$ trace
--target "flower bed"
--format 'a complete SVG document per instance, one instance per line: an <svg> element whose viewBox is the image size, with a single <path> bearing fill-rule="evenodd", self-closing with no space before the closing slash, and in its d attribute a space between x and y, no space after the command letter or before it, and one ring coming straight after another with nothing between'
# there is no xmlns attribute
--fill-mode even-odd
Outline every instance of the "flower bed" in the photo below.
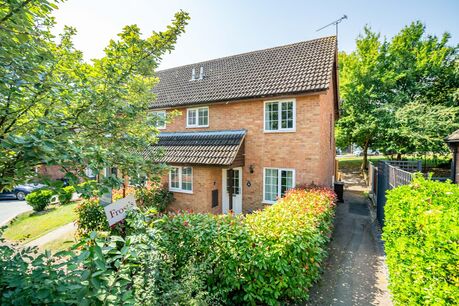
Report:
<svg viewBox="0 0 459 306"><path fill-rule="evenodd" d="M459 305L459 222L459 187L453 184L430 181L418 176L410 185L402 186L388 192L387 201L385 208L385 225L383 235L390 277L390 289L395 303L399 305Z"/></svg>

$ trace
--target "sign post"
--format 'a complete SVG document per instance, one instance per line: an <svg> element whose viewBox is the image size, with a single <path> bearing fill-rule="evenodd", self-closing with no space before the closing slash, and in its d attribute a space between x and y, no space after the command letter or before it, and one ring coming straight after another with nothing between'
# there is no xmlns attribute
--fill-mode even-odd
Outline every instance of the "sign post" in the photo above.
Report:
<svg viewBox="0 0 459 306"><path fill-rule="evenodd" d="M126 216L126 212L136 206L134 194L133 194L128 195L128 196L104 207L104 209L109 225L111 226L123 220Z"/></svg>

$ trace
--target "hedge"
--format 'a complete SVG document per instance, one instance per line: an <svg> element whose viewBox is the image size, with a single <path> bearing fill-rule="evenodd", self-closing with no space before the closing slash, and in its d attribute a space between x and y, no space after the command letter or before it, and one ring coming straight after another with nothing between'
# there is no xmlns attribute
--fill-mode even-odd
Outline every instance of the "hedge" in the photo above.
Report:
<svg viewBox="0 0 459 306"><path fill-rule="evenodd" d="M281 301L300 301L308 299L308 290L319 277L322 262L327 256L327 244L331 235L334 212L335 195L329 189L309 189L311 190L299 189L291 190L277 203L267 208L244 217L240 216L191 214L186 213L167 217L165 222L159 223L159 227L163 233L162 245L174 258L174 269L179 277L183 269L187 269L190 262L205 269L202 273L207 276L204 282L207 290L214 299L219 299L227 304L263 303L274 305Z"/></svg>
<svg viewBox="0 0 459 306"><path fill-rule="evenodd" d="M261 304L278 305L282 303L302 302L308 298L309 287L318 279L322 263L326 256L327 244L331 235L335 202L335 196L329 189L292 190L275 205L248 215L220 215L183 213L162 215L131 211L126 220L126 238L112 235L97 239L95 231L87 235L75 247L79 251L63 252L53 255L45 252L39 255L31 254L29 249L16 249L12 246L0 244L0 304L44 304L179 305L208 305ZM92 208L95 204L87 201L85 205Z"/></svg>
<svg viewBox="0 0 459 306"><path fill-rule="evenodd" d="M390 277L390 283L389 288L397 305L459 305L459 187L448 182L444 183L428 180L418 176L410 185L402 186L388 192L385 210L385 225L383 235Z"/></svg>

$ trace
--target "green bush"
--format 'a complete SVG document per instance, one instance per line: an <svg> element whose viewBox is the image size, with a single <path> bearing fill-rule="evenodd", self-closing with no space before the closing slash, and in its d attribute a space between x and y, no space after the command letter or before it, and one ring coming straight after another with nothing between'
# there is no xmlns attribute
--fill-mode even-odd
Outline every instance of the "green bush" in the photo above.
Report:
<svg viewBox="0 0 459 306"><path fill-rule="evenodd" d="M77 216L76 225L77 223L77 235L81 237L88 236L91 232L104 231L108 231L109 229L108 222L103 208L97 199L86 199L79 203L75 209Z"/></svg>
<svg viewBox="0 0 459 306"><path fill-rule="evenodd" d="M459 305L459 186L449 183L434 182L418 176L410 185L402 186L388 192L385 208L385 224L383 236L387 257L390 279L389 285L395 304L400 305Z"/></svg>
<svg viewBox="0 0 459 306"><path fill-rule="evenodd" d="M195 266L198 275L205 275L204 283L210 299L221 301L226 304L264 304L277 305L279 301L298 302L308 298L308 289L320 276L320 265L327 256L326 247L331 235L334 212L334 194L327 190L310 190L298 189L291 191L275 205L271 206L266 209L246 216L190 214L180 214L170 217L156 225L163 232L159 243L171 256L176 277L180 279L191 263Z"/></svg>
<svg viewBox="0 0 459 306"><path fill-rule="evenodd" d="M164 215L141 213L137 210L130 211L126 220L127 237L123 238L112 235L100 240L86 225L91 223L93 228L100 230L98 220L103 217L103 208L95 201L85 201L77 208L83 217L78 220L85 226L83 241L75 246L79 252L64 252L51 256L48 252L32 257L29 249L17 249L8 245L0 245L0 304L96 304L181 305L262 304L298 303L308 298L308 289L319 276L320 266L326 256L326 246L331 233L334 210L334 194L328 190L306 190L299 189L291 191L275 205L250 215L220 215L183 213Z"/></svg>
<svg viewBox="0 0 459 306"><path fill-rule="evenodd" d="M50 203L51 199L54 194L53 191L44 189L40 189L32 192L26 196L26 200L29 205L32 206L33 210L37 212L39 211L43 211Z"/></svg>
<svg viewBox="0 0 459 306"><path fill-rule="evenodd" d="M143 210L154 209L161 213L165 212L167 207L173 200L173 193L169 191L168 187L158 187L154 188L140 188L136 189L135 194L137 206Z"/></svg>
<svg viewBox="0 0 459 306"><path fill-rule="evenodd" d="M61 205L65 205L69 203L70 203L71 200L74 192L75 192L75 187L71 186L67 186L59 190L58 194L58 198Z"/></svg>

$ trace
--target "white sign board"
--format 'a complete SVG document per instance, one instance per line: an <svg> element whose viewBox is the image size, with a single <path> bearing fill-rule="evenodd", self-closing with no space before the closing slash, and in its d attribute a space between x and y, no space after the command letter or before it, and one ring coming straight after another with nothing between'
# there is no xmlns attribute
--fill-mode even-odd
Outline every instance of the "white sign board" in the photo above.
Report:
<svg viewBox="0 0 459 306"><path fill-rule="evenodd" d="M135 198L133 194L130 194L124 198L114 202L104 207L104 210L107 217L108 222L110 226L119 222L125 218L126 216L126 211L136 206L135 202Z"/></svg>

